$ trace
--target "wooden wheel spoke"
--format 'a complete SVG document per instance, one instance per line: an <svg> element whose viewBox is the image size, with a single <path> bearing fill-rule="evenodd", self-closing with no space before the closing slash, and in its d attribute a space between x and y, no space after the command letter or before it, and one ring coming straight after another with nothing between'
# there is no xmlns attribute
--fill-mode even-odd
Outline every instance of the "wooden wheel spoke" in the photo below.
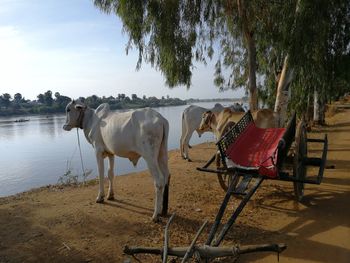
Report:
<svg viewBox="0 0 350 263"><path fill-rule="evenodd" d="M305 179L306 175L306 167L304 163L303 162L304 158L307 157L307 135L304 121L303 120L299 122L299 123L296 130L295 143L295 152L293 170L293 175L296 179L301 180ZM294 182L294 190L297 200L300 201L302 200L304 193L304 183L302 182Z"/></svg>

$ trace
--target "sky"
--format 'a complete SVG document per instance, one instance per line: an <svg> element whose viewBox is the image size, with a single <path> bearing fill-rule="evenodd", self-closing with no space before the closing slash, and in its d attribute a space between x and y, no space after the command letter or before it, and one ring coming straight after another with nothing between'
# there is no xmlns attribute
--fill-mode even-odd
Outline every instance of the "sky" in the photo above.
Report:
<svg viewBox="0 0 350 263"><path fill-rule="evenodd" d="M0 0L0 94L7 93L13 95L18 92L27 99L36 99L37 95L50 90L74 98L90 96L94 94L100 96L117 96L120 92L129 96L136 93L140 98L144 95L160 97L164 96L177 97L182 99L197 98L238 98L244 95L243 90L219 92L213 83L213 62L207 65L195 64L192 80L192 85L189 90L183 86L170 89L165 85L165 80L161 73L147 64L143 64L142 69L136 72L137 51L135 50L126 55L125 49L128 38L122 31L122 22L114 15L107 15L95 7L92 0Z"/></svg>

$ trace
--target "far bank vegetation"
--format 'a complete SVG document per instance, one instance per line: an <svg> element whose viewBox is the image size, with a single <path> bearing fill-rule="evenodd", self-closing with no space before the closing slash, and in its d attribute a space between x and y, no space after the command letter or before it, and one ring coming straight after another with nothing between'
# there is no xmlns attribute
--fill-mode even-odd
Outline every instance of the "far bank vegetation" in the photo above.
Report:
<svg viewBox="0 0 350 263"><path fill-rule="evenodd" d="M58 92L53 93L49 89L46 93L37 95L37 100L27 100L20 93L16 93L13 97L8 93L0 94L0 116L20 115L31 114L41 114L64 113L66 105L72 100L69 97L62 95ZM124 94L119 94L115 97L111 96L107 97L100 97L93 95L85 98L81 96L79 99L87 104L89 107L96 108L102 103L108 103L113 110L120 109L142 108L147 107L157 107L181 105L185 105L186 101L176 98L170 98L169 96L158 98L153 96L147 98L145 95L141 98L134 94L129 97Z"/></svg>

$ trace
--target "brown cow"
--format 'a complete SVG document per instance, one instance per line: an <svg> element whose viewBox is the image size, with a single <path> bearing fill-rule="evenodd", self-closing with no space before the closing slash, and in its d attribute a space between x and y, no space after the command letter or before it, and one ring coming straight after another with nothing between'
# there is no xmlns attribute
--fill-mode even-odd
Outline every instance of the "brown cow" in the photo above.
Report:
<svg viewBox="0 0 350 263"><path fill-rule="evenodd" d="M198 130L208 130L208 129L212 130L218 140L244 115L240 112L233 112L232 110L225 108L222 112L216 113L209 111L203 113L201 123ZM276 113L269 109L260 109L260 110L253 112L252 115L256 126L262 128L277 128L278 118L277 113ZM218 168L220 165L220 159L217 155L216 162Z"/></svg>
<svg viewBox="0 0 350 263"><path fill-rule="evenodd" d="M208 129L212 130L218 141L224 133L228 131L228 126L232 126L234 124L242 117L244 113L239 112L235 112L227 108L224 109L224 110L218 113L210 111L203 113L201 122L198 130L208 130ZM252 115L256 126L262 128L277 128L277 123L278 117L276 113L269 109L260 109L260 110L253 112Z"/></svg>

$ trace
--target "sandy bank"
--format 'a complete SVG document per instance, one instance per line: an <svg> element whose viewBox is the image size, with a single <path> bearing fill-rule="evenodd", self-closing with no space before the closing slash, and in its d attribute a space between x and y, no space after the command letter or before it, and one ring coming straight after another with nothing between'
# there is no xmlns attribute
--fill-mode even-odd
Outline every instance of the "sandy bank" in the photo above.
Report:
<svg viewBox="0 0 350 263"><path fill-rule="evenodd" d="M151 222L154 192L152 180L148 172L141 172L115 178L116 201L108 201L101 205L94 202L97 192L97 183L84 187L43 188L14 196L0 199L0 262L121 262L128 257L122 254L123 246L128 245L161 246L166 219L157 225ZM319 186L306 186L305 199L302 204L294 202L292 184L266 180L251 200L226 238L225 245L231 245L236 243L251 244L274 242L287 244L288 248L280 257L280 262L349 262L350 254L350 108L343 107L334 117L328 119L328 126L320 128L311 136L315 136L319 133L328 133L329 143L328 164L335 164L335 169L326 170L323 183ZM182 160L178 151L171 151L169 157L169 167L172 175L170 193L170 213L176 212L176 216L170 229L170 245L175 246L188 245L198 229L206 218L212 223L224 195L215 175L198 172L195 168L202 165L215 152L213 144L205 143L194 147L191 151L193 162L189 163ZM277 262L277 256L267 253L240 257L239 262ZM148 256L139 256L142 262L160 262L160 257ZM199 241L204 242L209 231L209 226Z"/></svg>

